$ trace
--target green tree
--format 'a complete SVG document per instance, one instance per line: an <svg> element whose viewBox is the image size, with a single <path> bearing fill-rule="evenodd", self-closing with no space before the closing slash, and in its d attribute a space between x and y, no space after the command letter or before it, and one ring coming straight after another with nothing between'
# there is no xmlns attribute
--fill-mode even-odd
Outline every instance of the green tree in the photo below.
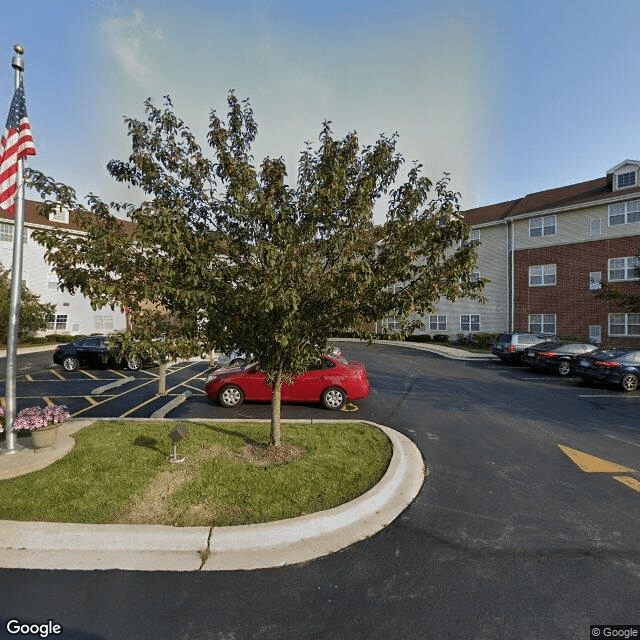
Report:
<svg viewBox="0 0 640 640"><path fill-rule="evenodd" d="M398 323L397 336L405 335L420 324L418 316L431 312L439 298L479 297L485 281L473 282L469 276L475 265L475 249L468 241L469 229L459 213L458 194L450 191L448 174L434 184L421 174L421 164L412 164L403 180L397 179L404 159L396 150L397 136L381 136L371 145L361 146L355 131L336 140L328 121L323 124L316 148L309 142L299 157L296 186L289 186L283 158L266 158L256 168L250 151L258 130L250 104L229 93L227 122L211 111L207 139L212 154L205 154L186 125L176 115L168 95L161 109L146 101L147 122L125 118L133 150L127 161L110 161L107 171L118 181L142 190L146 197L141 204L107 204L90 194L86 207L77 203L74 191L35 171L29 179L45 199L44 209L61 204L73 211L88 234L74 238L50 231L35 233L64 288L81 290L96 306L117 305L131 307L136 337L145 345L153 335L164 335L174 351L239 348L256 355L273 388L271 442L280 444L280 391L284 379L305 369L325 347L329 338L349 328L358 337L371 339L373 323L393 315ZM375 204L386 207L385 223L374 224ZM130 229L111 212L125 212L133 225Z"/></svg>
<svg viewBox="0 0 640 640"><path fill-rule="evenodd" d="M29 335L46 328L47 322L55 315L55 305L51 303L41 303L38 295L32 292L22 285L19 330L22 335ZM11 277L10 270L3 268L0 264L0 340L6 343L10 313Z"/></svg>

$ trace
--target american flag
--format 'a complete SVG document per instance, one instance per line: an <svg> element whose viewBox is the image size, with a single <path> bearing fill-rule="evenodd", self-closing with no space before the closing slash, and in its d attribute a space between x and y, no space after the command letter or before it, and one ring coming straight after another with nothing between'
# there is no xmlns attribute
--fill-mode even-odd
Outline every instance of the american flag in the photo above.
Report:
<svg viewBox="0 0 640 640"><path fill-rule="evenodd" d="M10 214L14 213L15 203L15 194L18 188L17 180L18 162L25 157L36 153L26 109L25 97L22 83L21 81L14 94L0 145L1 154L0 159L0 206Z"/></svg>

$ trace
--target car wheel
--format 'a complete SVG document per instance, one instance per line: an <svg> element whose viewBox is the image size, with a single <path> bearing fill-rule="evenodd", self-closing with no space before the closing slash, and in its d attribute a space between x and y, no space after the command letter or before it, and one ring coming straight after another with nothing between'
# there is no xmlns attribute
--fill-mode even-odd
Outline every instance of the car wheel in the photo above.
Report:
<svg viewBox="0 0 640 640"><path fill-rule="evenodd" d="M126 365L129 370L135 371L139 370L142 366L142 359L138 356L130 356L126 361Z"/></svg>
<svg viewBox="0 0 640 640"><path fill-rule="evenodd" d="M233 360L232 360L229 365L231 367L243 366L245 364L245 360L241 358L237 358Z"/></svg>
<svg viewBox="0 0 640 640"><path fill-rule="evenodd" d="M634 374L628 373L623 376L621 380L621 384L624 390L628 392L634 391L638 389L639 383L639 378Z"/></svg>
<svg viewBox="0 0 640 640"><path fill-rule="evenodd" d="M570 375L572 371L572 368L570 362L566 361L561 361L557 366L557 373L561 376L565 377Z"/></svg>
<svg viewBox="0 0 640 640"><path fill-rule="evenodd" d="M338 410L343 406L346 400L346 393L341 389L337 387L331 387L322 392L322 402L325 408L332 410Z"/></svg>
<svg viewBox="0 0 640 640"><path fill-rule="evenodd" d="M67 356L63 359L62 364L63 368L67 371L74 371L80 368L80 363L78 359L74 356Z"/></svg>
<svg viewBox="0 0 640 640"><path fill-rule="evenodd" d="M241 389L235 385L227 385L221 389L218 395L218 400L221 405L226 408L230 408L241 405L244 400L244 395Z"/></svg>

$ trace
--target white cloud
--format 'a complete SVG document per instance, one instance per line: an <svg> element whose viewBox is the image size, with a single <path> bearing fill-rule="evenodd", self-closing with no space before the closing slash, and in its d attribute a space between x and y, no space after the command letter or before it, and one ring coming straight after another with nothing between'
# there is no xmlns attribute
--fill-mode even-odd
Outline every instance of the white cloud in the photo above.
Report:
<svg viewBox="0 0 640 640"><path fill-rule="evenodd" d="M156 86L160 78L158 74L151 66L151 58L148 52L153 43L163 39L163 31L156 25L150 25L143 13L138 10L134 10L131 18L110 18L104 21L103 28L108 48L118 61L125 73L131 80L145 88Z"/></svg>

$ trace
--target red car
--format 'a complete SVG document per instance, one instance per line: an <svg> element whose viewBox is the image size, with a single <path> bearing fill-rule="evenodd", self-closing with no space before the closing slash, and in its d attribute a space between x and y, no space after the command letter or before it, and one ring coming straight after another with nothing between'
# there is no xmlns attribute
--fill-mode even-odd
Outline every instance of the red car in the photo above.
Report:
<svg viewBox="0 0 640 640"><path fill-rule="evenodd" d="M347 360L342 354L322 355L316 367L312 368L305 372L294 376L292 382L282 384L281 398L283 402L307 402L314 403L321 402L328 409L336 410L342 407L347 400L356 400L368 396L370 389L364 364ZM272 389L266 382L266 374L260 370L258 364L254 363L240 368L213 372L206 381L205 390L208 397L219 402L224 408L239 406L244 400L270 402L272 398Z"/></svg>

